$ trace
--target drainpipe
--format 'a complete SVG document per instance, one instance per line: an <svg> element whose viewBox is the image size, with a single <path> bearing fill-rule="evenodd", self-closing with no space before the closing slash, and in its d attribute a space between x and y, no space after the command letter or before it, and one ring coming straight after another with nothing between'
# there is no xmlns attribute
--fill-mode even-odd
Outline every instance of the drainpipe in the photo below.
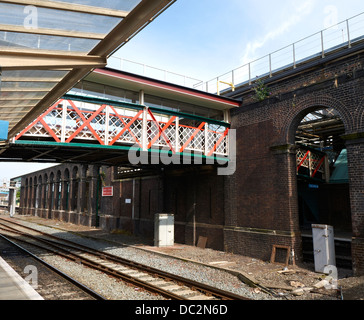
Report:
<svg viewBox="0 0 364 320"><path fill-rule="evenodd" d="M194 200L193 207L193 246L196 246L196 186L194 183L194 197L193 202Z"/></svg>
<svg viewBox="0 0 364 320"><path fill-rule="evenodd" d="M95 211L96 217L96 222L95 220L96 228L100 227L99 226L99 204L100 186L101 185L100 182L101 178L100 177L100 169L99 167L97 174L96 192L96 213Z"/></svg>

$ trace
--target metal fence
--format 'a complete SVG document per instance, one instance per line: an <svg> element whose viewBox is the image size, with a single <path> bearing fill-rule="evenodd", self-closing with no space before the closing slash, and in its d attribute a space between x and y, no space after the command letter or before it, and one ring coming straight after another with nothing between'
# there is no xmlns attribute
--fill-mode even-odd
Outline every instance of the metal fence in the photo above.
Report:
<svg viewBox="0 0 364 320"><path fill-rule="evenodd" d="M157 68L144 64L113 56L109 58L108 66L120 70L144 76L211 93L219 94L225 90L251 84L257 80L263 78L272 77L275 73L296 68L301 65L315 59L321 59L340 49L349 48L354 44L360 41L364 40L364 12L351 18L309 36L260 58L250 62L226 73L207 82L184 75Z"/></svg>
<svg viewBox="0 0 364 320"><path fill-rule="evenodd" d="M153 67L148 65L117 57L113 56L108 59L108 67L114 68L120 70L140 75L158 80L164 81L191 88L196 88L201 87L204 81L201 80L162 69Z"/></svg>
<svg viewBox="0 0 364 320"><path fill-rule="evenodd" d="M352 45L364 39L364 12L321 31L300 40L294 43L269 54L235 69L209 81L198 85L195 88L212 93L220 93L221 91L245 85L250 85L255 81L262 78L271 77L276 73L285 70L294 69L298 66L314 59L318 59L323 58L338 50L352 47Z"/></svg>

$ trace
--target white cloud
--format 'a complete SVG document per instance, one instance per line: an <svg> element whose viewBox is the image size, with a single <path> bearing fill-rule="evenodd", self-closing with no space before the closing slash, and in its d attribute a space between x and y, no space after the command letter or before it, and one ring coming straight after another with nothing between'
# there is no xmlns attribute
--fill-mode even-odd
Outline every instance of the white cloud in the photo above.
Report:
<svg viewBox="0 0 364 320"><path fill-rule="evenodd" d="M297 7L294 12L290 15L288 19L283 21L282 23L272 30L268 32L265 36L261 38L248 43L246 46L244 55L241 59L241 63L244 65L258 58L256 55L257 50L261 48L271 41L283 36L284 34L289 32L293 26L297 25L300 22L308 15L312 12L315 4L316 0L307 0Z"/></svg>

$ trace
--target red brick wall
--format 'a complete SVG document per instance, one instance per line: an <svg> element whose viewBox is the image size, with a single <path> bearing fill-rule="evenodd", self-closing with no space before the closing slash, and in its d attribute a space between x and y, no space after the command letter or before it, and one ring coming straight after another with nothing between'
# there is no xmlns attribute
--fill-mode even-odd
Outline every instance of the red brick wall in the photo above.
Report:
<svg viewBox="0 0 364 320"><path fill-rule="evenodd" d="M207 237L207 247L222 250L224 246L223 236L224 214L224 178L217 175L216 169L209 167L204 167L200 168L196 167L195 170L183 172L183 175L169 169L165 176L165 187L164 206L166 211L175 215L175 238L176 242L190 244L197 243L200 236Z"/></svg>
<svg viewBox="0 0 364 320"><path fill-rule="evenodd" d="M351 208L354 237L352 254L355 273L364 274L363 252L364 226L364 201L362 195L364 190L363 161L364 141L360 140L364 131L364 54L359 54L345 59L336 61L298 74L290 78L274 82L274 78L266 80L272 94L270 98L262 102L254 102L252 92L239 93L239 88L234 95L243 99L243 106L232 111L232 128L237 130L237 169L235 175L226 179L227 184L225 187L228 195L225 200L226 216L225 246L227 250L265 259L269 258L273 244L289 244L294 247L296 256L300 256L301 245L298 218L297 189L294 151L291 147L294 143L294 135L298 125L306 114L323 107L333 107L338 111L345 126L348 142L348 152Z"/></svg>

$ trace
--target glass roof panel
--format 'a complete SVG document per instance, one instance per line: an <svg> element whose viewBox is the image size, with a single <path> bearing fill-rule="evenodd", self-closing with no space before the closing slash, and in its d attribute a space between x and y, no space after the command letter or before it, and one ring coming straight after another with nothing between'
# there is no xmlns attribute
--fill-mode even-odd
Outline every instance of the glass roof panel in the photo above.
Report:
<svg viewBox="0 0 364 320"><path fill-rule="evenodd" d="M5 114L12 113L16 115L17 112L22 112L22 111L26 112L29 108L30 107L22 107L21 106L17 107L5 108L1 109L2 110L2 114Z"/></svg>
<svg viewBox="0 0 364 320"><path fill-rule="evenodd" d="M86 53L92 50L99 42L97 40L63 37L32 34L21 33L5 32L0 32L0 48L24 49L24 48L45 50L66 51L78 52L82 52Z"/></svg>
<svg viewBox="0 0 364 320"><path fill-rule="evenodd" d="M84 13L67 11L37 7L35 11L24 14L25 6L21 5L2 3L0 1L0 18L1 24L20 26L32 29L41 28L63 30L100 33L107 34L122 20L121 18Z"/></svg>
<svg viewBox="0 0 364 320"><path fill-rule="evenodd" d="M72 3L91 6L107 8L116 10L129 11L133 10L141 1L142 0L105 0L101 2L97 0L55 0L55 2L63 2Z"/></svg>
<svg viewBox="0 0 364 320"><path fill-rule="evenodd" d="M22 106L27 106L31 107L36 105L37 104L37 100L16 100L14 99L10 101L4 100L0 100L0 112L2 112L3 108L1 107L5 107ZM1 116L0 118L1 120Z"/></svg>
<svg viewBox="0 0 364 320"><path fill-rule="evenodd" d="M2 73L2 81L29 81L48 81L46 82L52 81L57 82L61 80L69 71L61 70L4 70Z"/></svg>
<svg viewBox="0 0 364 320"><path fill-rule="evenodd" d="M9 88L10 89L14 89L25 90L29 88L32 88L38 90L43 89L48 91L48 90L52 88L57 84L50 82L19 82L14 81L6 82L3 81L1 84L1 90L4 91Z"/></svg>
<svg viewBox="0 0 364 320"><path fill-rule="evenodd" d="M107 63L107 59L111 54L154 19L157 13L162 11L176 0L155 0L151 1L133 0L6 0L0 1L0 118L11 119L10 115L12 108L16 117L10 122L9 131L10 137L14 137L30 119L39 115L64 94L93 69L104 67ZM135 14L128 14L134 10Z"/></svg>
<svg viewBox="0 0 364 320"><path fill-rule="evenodd" d="M8 117L7 113L11 112L14 114L24 111L29 111L53 88L57 85L59 81L69 73L69 71L61 70L6 70L2 72L1 78L0 103L0 119L4 119Z"/></svg>
<svg viewBox="0 0 364 320"><path fill-rule="evenodd" d="M19 91L13 92L1 91L0 94L0 100L20 100L20 99L24 100L33 99L37 100L43 98L47 92L41 91L43 92L29 92Z"/></svg>

